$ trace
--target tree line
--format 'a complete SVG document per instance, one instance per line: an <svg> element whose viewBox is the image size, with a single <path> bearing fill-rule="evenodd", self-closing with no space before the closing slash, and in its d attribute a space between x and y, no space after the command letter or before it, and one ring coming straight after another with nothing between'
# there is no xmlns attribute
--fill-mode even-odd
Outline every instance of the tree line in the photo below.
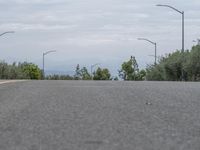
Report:
<svg viewBox="0 0 200 150"><path fill-rule="evenodd" d="M67 75L49 75L45 78L49 80L50 80L54 79L52 80L112 80L111 74L109 70L110 69L104 68L102 68L98 67L96 71L92 72L92 74L90 73L89 72L86 67L82 67L82 69L79 64L76 66L75 73L73 76Z"/></svg>
<svg viewBox="0 0 200 150"><path fill-rule="evenodd" d="M142 69L140 70L137 62L135 57L131 56L128 60L123 62L118 71L118 76L114 77L111 74L108 68L103 68L99 67L93 72L89 73L86 67L81 68L79 64L76 66L74 75L48 75L44 77L43 72L36 64L26 62L9 64L4 61L0 62L0 79L33 79L38 80L42 79L51 80L119 80L119 79L127 81L140 81L144 80L155 81L200 81L200 47L198 44L197 46L193 46L191 50L189 50L182 52L178 50L176 51L161 57L157 64L147 65L146 69Z"/></svg>
<svg viewBox="0 0 200 150"><path fill-rule="evenodd" d="M191 50L186 50L188 51L182 52L177 50L177 51L160 58L159 63L156 65L149 65L146 70L146 78L147 80L166 81L182 81L180 80L189 81L200 81L200 47L198 44L197 46L193 46Z"/></svg>
<svg viewBox="0 0 200 150"><path fill-rule="evenodd" d="M0 79L37 79L35 80L43 78L42 77L42 72L40 68L36 65L32 63L22 62L24 63L18 63L14 62L13 64L9 64L3 61L1 62L0 63Z"/></svg>

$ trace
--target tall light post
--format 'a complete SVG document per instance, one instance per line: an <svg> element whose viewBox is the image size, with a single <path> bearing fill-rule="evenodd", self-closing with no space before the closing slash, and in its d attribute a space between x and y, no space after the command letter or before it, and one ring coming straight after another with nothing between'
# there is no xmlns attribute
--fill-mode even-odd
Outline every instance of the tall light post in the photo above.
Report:
<svg viewBox="0 0 200 150"><path fill-rule="evenodd" d="M184 37L185 39L184 34L184 11L181 11L169 5L165 5L159 4L155 6L163 7L166 7L174 10L182 15L182 47L183 61L184 59ZM184 78L184 70L182 65L182 70L181 75L182 73L181 77L182 75L181 79L182 77L182 81L186 80Z"/></svg>
<svg viewBox="0 0 200 150"><path fill-rule="evenodd" d="M170 8L174 10L182 15L182 52L184 52L184 11L181 11L169 5L165 5L157 4L159 5L155 5L161 7L166 7Z"/></svg>
<svg viewBox="0 0 200 150"><path fill-rule="evenodd" d="M6 31L8 32L4 32L0 34L0 36L2 36L6 34L12 33L16 33L13 31Z"/></svg>
<svg viewBox="0 0 200 150"><path fill-rule="evenodd" d="M138 40L141 40L146 41L154 45L155 47L155 56L154 54L155 60L155 66L157 63L157 43L156 42L152 42L151 40L144 38L138 38Z"/></svg>
<svg viewBox="0 0 200 150"><path fill-rule="evenodd" d="M101 65L99 63L95 63L97 64L91 65L91 78L93 81L93 74L92 76L93 72L93 68L97 66L97 65Z"/></svg>
<svg viewBox="0 0 200 150"><path fill-rule="evenodd" d="M49 54L50 53L57 52L54 50L50 51L48 51L43 53L43 79L45 79L45 55Z"/></svg>

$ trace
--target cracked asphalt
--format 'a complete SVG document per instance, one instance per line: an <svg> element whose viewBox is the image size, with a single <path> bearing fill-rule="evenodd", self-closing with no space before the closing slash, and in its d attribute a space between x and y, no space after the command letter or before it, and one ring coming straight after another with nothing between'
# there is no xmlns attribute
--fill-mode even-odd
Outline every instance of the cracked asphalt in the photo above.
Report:
<svg viewBox="0 0 200 150"><path fill-rule="evenodd" d="M73 81L27 81L23 82L0 84L0 150L200 150L200 83L162 82L117 82Z"/></svg>

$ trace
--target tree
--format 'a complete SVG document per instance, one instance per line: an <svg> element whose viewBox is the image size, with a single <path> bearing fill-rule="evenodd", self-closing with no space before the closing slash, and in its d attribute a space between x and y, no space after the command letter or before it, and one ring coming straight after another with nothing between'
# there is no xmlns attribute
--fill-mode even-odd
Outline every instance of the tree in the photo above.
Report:
<svg viewBox="0 0 200 150"><path fill-rule="evenodd" d="M86 67L83 67L80 71L80 75L82 80L91 80L91 76L88 71Z"/></svg>
<svg viewBox="0 0 200 150"><path fill-rule="evenodd" d="M2 61L1 63L0 61L0 79L8 79L9 69L9 65L6 63Z"/></svg>
<svg viewBox="0 0 200 150"><path fill-rule="evenodd" d="M7 78L12 79L18 79L19 78L20 70L15 61L13 64L9 66L9 72L8 76L10 76Z"/></svg>
<svg viewBox="0 0 200 150"><path fill-rule="evenodd" d="M148 66L146 70L146 79L152 81L164 81L165 80L164 67L163 67L160 65L155 65L157 66L153 65L148 65Z"/></svg>
<svg viewBox="0 0 200 150"><path fill-rule="evenodd" d="M200 81L200 45L199 45L192 47L192 49L189 54L188 54L186 58L186 62L184 66L184 69L187 73L188 79L191 81Z"/></svg>
<svg viewBox="0 0 200 150"><path fill-rule="evenodd" d="M102 69L99 67L96 71L95 73L94 71L94 75L93 79L96 80L110 80L111 79L111 75L108 69L106 68Z"/></svg>
<svg viewBox="0 0 200 150"><path fill-rule="evenodd" d="M32 63L23 62L25 63L21 64L22 69L24 74L25 74L28 79L37 79L35 80L41 79L42 75L41 77L41 71L38 66Z"/></svg>
<svg viewBox="0 0 200 150"><path fill-rule="evenodd" d="M84 67L80 69L80 65L78 64L76 67L74 78L76 80L91 80L91 76L88 71L86 67Z"/></svg>
<svg viewBox="0 0 200 150"><path fill-rule="evenodd" d="M138 80L139 74L139 70L137 62L135 58L136 57L132 57L131 55L130 61L129 59L126 63L125 61L121 66L121 70L120 68L119 73L120 78L122 78L124 80Z"/></svg>
<svg viewBox="0 0 200 150"><path fill-rule="evenodd" d="M143 68L143 70L139 71L138 80L141 80L142 81L146 79L146 72Z"/></svg>
<svg viewBox="0 0 200 150"><path fill-rule="evenodd" d="M182 81L182 70L183 72L183 77L185 81L200 81L200 46L198 45L196 46L194 46L191 51L187 50L183 53L184 52L178 51L174 52L165 56L160 59L158 64L156 65L149 65L146 70L147 70L147 74L146 76L147 80L151 80L177 81Z"/></svg>
<svg viewBox="0 0 200 150"><path fill-rule="evenodd" d="M55 74L53 75L49 75L45 77L45 79L50 80L74 80L74 78L72 76L68 75L59 75Z"/></svg>
<svg viewBox="0 0 200 150"><path fill-rule="evenodd" d="M118 81L119 80L117 76L115 77L113 77L114 82L115 81Z"/></svg>
<svg viewBox="0 0 200 150"><path fill-rule="evenodd" d="M184 60L183 61L184 57L184 55L181 51L177 51L171 54L166 58L164 62L160 62L163 63L164 63L165 76L165 80L176 81L181 81L182 79L182 72Z"/></svg>
<svg viewBox="0 0 200 150"><path fill-rule="evenodd" d="M76 67L74 78L76 80L80 80L81 78L81 72L79 63Z"/></svg>
<svg viewBox="0 0 200 150"><path fill-rule="evenodd" d="M26 62L22 63L18 63L18 64L15 62L11 65L4 62L0 62L0 79L41 79L41 71L38 66L32 63L28 63Z"/></svg>
<svg viewBox="0 0 200 150"><path fill-rule="evenodd" d="M147 69L147 80L167 81L181 81L182 79L182 71L184 62L185 54L180 51L175 51L177 52L174 52L165 56L160 59L158 64L156 65L148 65L146 71Z"/></svg>

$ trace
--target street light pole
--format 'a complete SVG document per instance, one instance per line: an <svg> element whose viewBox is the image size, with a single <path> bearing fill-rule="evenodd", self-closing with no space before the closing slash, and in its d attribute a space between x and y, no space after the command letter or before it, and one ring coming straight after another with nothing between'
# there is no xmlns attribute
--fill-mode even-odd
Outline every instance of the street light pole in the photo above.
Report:
<svg viewBox="0 0 200 150"><path fill-rule="evenodd" d="M93 81L93 74L92 76L93 72L93 68L98 65L100 64L98 62L97 64L91 65L91 78Z"/></svg>
<svg viewBox="0 0 200 150"><path fill-rule="evenodd" d="M184 22L184 15L185 15L184 11L181 11L169 5L163 5L159 4L155 6L166 7L167 7L174 10L182 15L182 53L184 58L184 44L185 46L184 41L185 43L184 37L185 39L184 32L184 25L185 27ZM184 81L184 71L182 67L182 76L181 74L182 78L182 81Z"/></svg>
<svg viewBox="0 0 200 150"><path fill-rule="evenodd" d="M155 47L155 57L154 55L155 59L155 63L154 63L156 66L157 62L157 43L156 42L152 42L151 40L144 38L138 38L138 40L141 40L146 41L154 45Z"/></svg>
<svg viewBox="0 0 200 150"><path fill-rule="evenodd" d="M44 67L45 63L44 65L45 61L44 59L45 55L43 52L43 70L42 68L43 75L43 79L45 79L45 74Z"/></svg>
<svg viewBox="0 0 200 150"><path fill-rule="evenodd" d="M50 54L48 53L57 52L55 50L53 51L48 51L43 53L43 71L42 69L43 73L43 79L45 79L45 55Z"/></svg>
<svg viewBox="0 0 200 150"><path fill-rule="evenodd" d="M185 35L184 31L185 30L184 27L185 29L184 21L184 15L185 17L184 12L183 10L181 14L182 14L182 51L183 53L185 48L184 45L185 40L184 37L185 39L184 33Z"/></svg>
<svg viewBox="0 0 200 150"><path fill-rule="evenodd" d="M182 16L182 52L184 52L184 11L181 11L169 5L163 5L159 4L155 6L166 7L167 7L172 9L181 14Z"/></svg>
<svg viewBox="0 0 200 150"><path fill-rule="evenodd" d="M157 63L157 43L155 43L155 66Z"/></svg>

